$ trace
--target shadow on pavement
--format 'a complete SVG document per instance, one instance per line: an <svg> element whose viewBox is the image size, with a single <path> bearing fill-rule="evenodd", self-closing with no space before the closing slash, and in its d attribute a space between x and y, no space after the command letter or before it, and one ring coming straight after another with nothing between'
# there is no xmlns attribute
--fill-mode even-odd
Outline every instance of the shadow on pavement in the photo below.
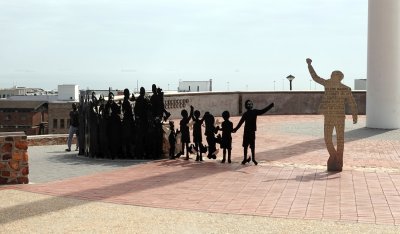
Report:
<svg viewBox="0 0 400 234"><path fill-rule="evenodd" d="M177 183L179 183L204 176L211 176L224 172L244 168L234 164L229 167L212 162L200 163L179 160L169 161L157 161L159 167L168 167L174 165L182 165L181 170L166 171L166 173L150 172L148 177L142 177L135 179L129 179L129 170L135 170L139 167L118 170L118 172L126 176L118 176L123 182L115 182L115 180L106 180L110 177L115 177L115 171L102 173L96 176L97 179L107 181L112 184L90 188L93 182L93 178L86 180L82 177L44 184L32 185L19 185L11 187L12 189L43 194L53 194L50 192L45 192L54 189L58 189L59 196L85 200L79 204L72 202L59 203L59 197L54 197L43 200L11 207L0 209L0 224L3 224L35 216L39 216L48 213L55 212L77 206L94 201L100 201L130 193L133 191L137 192L154 188L166 186ZM18 213L18 216L11 216L7 214ZM211 170L207 168L212 164L214 164ZM63 159L68 161L70 159Z"/></svg>
<svg viewBox="0 0 400 234"><path fill-rule="evenodd" d="M300 154L311 152L323 149L326 149L325 143L323 138L307 141L303 141L299 143L275 149L265 151L257 152L256 154L257 158L270 161L275 161L291 157L296 156ZM370 128L363 127L365 128L360 128L348 131L345 132L345 143L355 141L372 137L388 133L395 130L374 129Z"/></svg>

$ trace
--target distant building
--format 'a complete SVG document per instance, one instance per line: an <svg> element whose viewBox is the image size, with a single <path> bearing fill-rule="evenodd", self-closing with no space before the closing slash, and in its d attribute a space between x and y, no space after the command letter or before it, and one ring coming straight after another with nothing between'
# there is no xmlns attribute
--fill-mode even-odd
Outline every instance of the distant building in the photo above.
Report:
<svg viewBox="0 0 400 234"><path fill-rule="evenodd" d="M70 84L64 84L62 85L58 85L58 100L61 101L79 101L79 94L80 94L78 85Z"/></svg>
<svg viewBox="0 0 400 234"><path fill-rule="evenodd" d="M179 81L178 93L179 92L195 92L212 91L212 79L208 80L210 81Z"/></svg>
<svg viewBox="0 0 400 234"><path fill-rule="evenodd" d="M40 88L35 88L19 87L13 86L15 87L4 89L0 89L0 99L5 99L17 101L52 101L57 100L57 91L46 91Z"/></svg>
<svg viewBox="0 0 400 234"><path fill-rule="evenodd" d="M58 101L56 102L52 102L48 103L48 109L49 109L48 113L49 125L48 123L49 134L63 134L68 133L68 131L70 123L70 119L69 114L72 109L72 104L73 102L62 101Z"/></svg>
<svg viewBox="0 0 400 234"><path fill-rule="evenodd" d="M90 100L91 96L91 93L94 92L95 92L95 95L98 99L100 96L100 95L104 97L107 101L107 99L110 91L111 92L114 94L114 98L115 100L118 96L122 96L121 100L122 98L123 100L123 90L111 90L113 89L105 90L91 90L87 89L89 90L80 90L80 96L83 97L89 97Z"/></svg>
<svg viewBox="0 0 400 234"><path fill-rule="evenodd" d="M0 90L0 98L4 99L9 98L15 96L21 96L19 97L26 96L32 96L43 95L47 94L47 92L40 88L35 88L19 87L15 86L11 88L1 89Z"/></svg>
<svg viewBox="0 0 400 234"><path fill-rule="evenodd" d="M0 132L9 132L24 131L27 135L31 135L48 134L48 106L47 102L41 101L20 101L0 100Z"/></svg>
<svg viewBox="0 0 400 234"><path fill-rule="evenodd" d="M4 98L3 99L7 98L11 96L22 95L26 95L27 91L27 89L23 87L12 87L14 88L4 89L0 89L0 98Z"/></svg>
<svg viewBox="0 0 400 234"><path fill-rule="evenodd" d="M367 85L367 79L355 79L354 82L354 90L365 90L367 89L366 85L367 87L366 83Z"/></svg>

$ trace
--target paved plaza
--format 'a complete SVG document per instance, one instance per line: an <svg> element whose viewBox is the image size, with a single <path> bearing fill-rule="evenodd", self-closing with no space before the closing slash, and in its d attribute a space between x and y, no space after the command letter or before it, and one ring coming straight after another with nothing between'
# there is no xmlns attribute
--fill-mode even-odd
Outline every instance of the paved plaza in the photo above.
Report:
<svg viewBox="0 0 400 234"><path fill-rule="evenodd" d="M29 148L30 177L31 185L0 186L0 231L39 232L107 232L146 233L265 233L290 232L373 233L379 232L400 233L400 130L365 129L365 116L360 116L358 124L352 125L351 115L347 117L345 139L344 167L341 173L326 172L326 163L328 156L323 137L323 116L316 115L288 116L267 115L258 117L256 144L256 158L259 164L240 164L243 158L242 139L243 127L233 135L232 164L221 164L222 151L216 160L206 159L202 162L194 162L194 154L188 162L182 159L172 160L142 161L89 159L77 156L75 152L64 152L65 146L38 146ZM240 117L234 117L230 120L236 124Z"/></svg>

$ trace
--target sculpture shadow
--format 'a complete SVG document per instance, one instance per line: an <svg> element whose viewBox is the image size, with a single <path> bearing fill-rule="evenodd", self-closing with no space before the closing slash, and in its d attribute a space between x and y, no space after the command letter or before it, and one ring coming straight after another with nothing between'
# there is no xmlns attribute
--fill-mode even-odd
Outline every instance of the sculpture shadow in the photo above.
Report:
<svg viewBox="0 0 400 234"><path fill-rule="evenodd" d="M323 138L313 140L305 141L292 145L270 150L258 152L256 153L258 158L261 158L270 161L274 161L291 157L296 156L302 153L306 153L315 151L323 149L327 149L326 148L325 142ZM349 131L345 131L345 143L378 136L384 134L389 133L396 130L375 129L363 127L363 128L354 129ZM334 135L334 140L337 137Z"/></svg>
<svg viewBox="0 0 400 234"><path fill-rule="evenodd" d="M296 176L296 178L294 178L294 180L302 182L306 182L318 180L331 180L335 179L340 178L340 172L336 172L324 171L323 172L319 172L311 173L306 175L300 176ZM334 177L332 176L337 175L339 176Z"/></svg>
<svg viewBox="0 0 400 234"><path fill-rule="evenodd" d="M63 201L58 197L53 197L33 202L26 204L26 203L0 209L0 224L3 224L15 221L45 214L55 212L82 205L91 202L104 200L136 191L137 192L170 185L187 181L204 176L213 176L226 171L231 171L232 167L217 166L208 171L205 166L215 162L211 162L204 164L200 164L192 162L176 162L170 163L167 161L159 163L158 167L168 167L177 164L186 165L180 170L175 170L164 173L155 173L148 177L133 179L119 183L93 188L87 189L83 186L77 191L59 195L59 196L82 200L78 202L71 200ZM29 185L18 185L10 187L12 188L30 192L46 194L46 192L42 192L35 190L35 186L43 186L48 188L55 184L62 183L66 181L59 181L47 184ZM107 178L109 172L105 172L98 176L99 179ZM69 179L68 184L75 180L84 181L84 177ZM134 170L137 168L128 168L122 169L121 173L127 170ZM8 215L10 214L19 214L17 215ZM192 169L196 166L196 170Z"/></svg>
<svg viewBox="0 0 400 234"><path fill-rule="evenodd" d="M59 154L61 155L51 156L47 158L49 162L54 163L60 163L64 165L88 165L86 166L95 165L104 165L112 167L115 167L130 166L147 162L151 161L149 160L136 160L118 159L114 160L101 158L91 158L83 156L79 156L67 154Z"/></svg>
<svg viewBox="0 0 400 234"><path fill-rule="evenodd" d="M300 182L304 182L328 180L333 180L339 178L340 178L340 176L341 172L335 172L324 171L320 172L316 172L305 175L300 176L300 175L293 178L283 179L275 179L262 181L265 182L280 181L295 180ZM335 177L331 177L337 174L338 176Z"/></svg>

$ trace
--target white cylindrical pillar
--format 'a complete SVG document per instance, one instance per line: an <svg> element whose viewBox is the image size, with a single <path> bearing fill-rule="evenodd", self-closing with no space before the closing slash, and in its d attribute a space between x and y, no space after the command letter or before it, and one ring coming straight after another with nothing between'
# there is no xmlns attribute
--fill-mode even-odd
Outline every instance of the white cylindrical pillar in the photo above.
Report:
<svg viewBox="0 0 400 234"><path fill-rule="evenodd" d="M366 111L367 127L374 128L389 129L400 128L400 0L369 0L368 21L368 45L367 78L367 96Z"/></svg>

